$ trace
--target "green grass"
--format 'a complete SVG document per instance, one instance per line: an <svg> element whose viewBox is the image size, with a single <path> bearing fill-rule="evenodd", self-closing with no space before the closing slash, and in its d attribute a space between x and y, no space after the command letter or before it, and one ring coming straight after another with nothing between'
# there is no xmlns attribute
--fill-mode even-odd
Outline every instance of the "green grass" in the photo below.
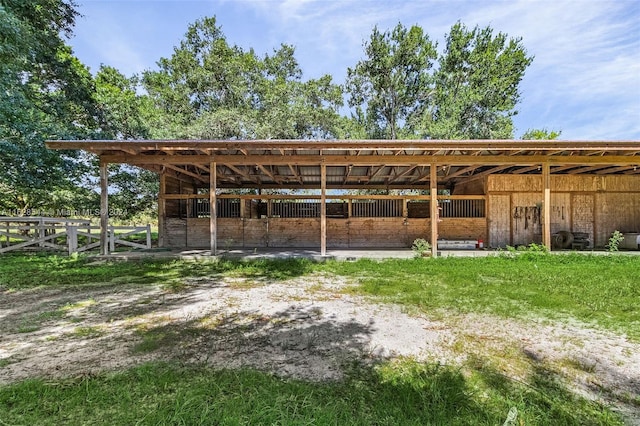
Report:
<svg viewBox="0 0 640 426"><path fill-rule="evenodd" d="M185 278L212 277L224 275L265 280L282 280L310 273L316 266L312 261L303 259L263 260L251 262L244 262L237 260L222 260L215 262L195 262L160 259L146 259L126 262L120 261L110 262L93 260L84 256L62 256L47 254L0 254L0 290L21 290L35 288L55 288L71 286L88 286L108 284L161 285L177 291L184 289Z"/></svg>
<svg viewBox="0 0 640 426"><path fill-rule="evenodd" d="M601 424L613 425L622 423L609 409L576 396L555 378L563 376L535 364L520 382L505 377L496 360L473 358L460 368L402 360L382 363L374 367L350 366L343 381L322 383L282 379L269 374L244 369L233 371L175 364L150 364L114 373L60 380L30 380L0 387L0 424L311 424L389 425L404 424L503 424L510 409L518 412L518 424L555 425ZM202 263L164 260L96 263L87 258L36 254L0 255L0 291L27 291L38 288L69 288L99 285L160 285L171 291L189 291L189 280L200 278L213 281L220 276L247 278L258 285L318 273L341 275L361 284L349 290L428 312L481 312L511 318L575 318L640 338L640 314L636 306L640 297L640 257L630 256L548 255L524 252L516 257L448 258L316 263L299 259L247 262L228 260ZM159 349L176 336L161 328L144 334L133 353L147 353ZM48 321L58 319L82 304L51 309L24 321L24 333ZM78 338L101 337L101 328L79 326L71 333ZM1 369L14 361L4 360Z"/></svg>
<svg viewBox="0 0 640 426"><path fill-rule="evenodd" d="M217 262L190 262L170 260L150 260L94 263L86 257L71 257L40 254L0 255L0 289L19 290L40 287L54 288L68 286L99 285L109 284L160 285L171 291L184 291L189 279L203 277L208 279L223 276L248 278L258 284L271 280L284 280L321 271L349 277L361 284L354 291L378 297L390 302L406 305L431 313L437 310L486 313L513 318L546 317L556 319L573 318L627 334L634 340L640 340L640 310L636 308L640 299L640 257L620 255L611 256L572 254L554 255L524 252L516 256L498 256L482 258L397 259L384 261L360 260L356 262L337 262L317 263L304 259L262 260L257 261L221 260Z"/></svg>
<svg viewBox="0 0 640 426"><path fill-rule="evenodd" d="M510 318L546 317L556 319L573 318L626 334L634 340L640 340L640 310L637 305L640 298L640 256L611 256L572 254L560 255L524 253L515 257L502 256L479 258L398 259L381 262L362 260L355 262L330 262L323 267L336 274L351 277L361 284L355 291L382 298L386 301L414 307L428 313L440 310L468 313L473 312L488 313Z"/></svg>
<svg viewBox="0 0 640 426"><path fill-rule="evenodd" d="M214 370L209 368L168 364L149 364L117 373L55 381L31 380L0 388L0 418L4 424L74 425L79 424L153 424L280 425L428 425L432 424L485 425L503 424L509 410L517 410L519 424L554 425L622 425L619 418L602 406L573 396L561 386L541 373L534 381L535 386L526 386L507 380L491 371L477 371L468 379L457 369L435 364L421 364L411 361L380 364L377 368L353 366L343 381L320 383L282 379L269 374L250 370Z"/></svg>

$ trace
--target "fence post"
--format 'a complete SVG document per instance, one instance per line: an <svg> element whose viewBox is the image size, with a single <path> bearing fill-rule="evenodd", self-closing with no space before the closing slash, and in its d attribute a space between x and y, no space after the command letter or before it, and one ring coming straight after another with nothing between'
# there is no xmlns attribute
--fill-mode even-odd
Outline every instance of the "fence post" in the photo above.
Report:
<svg viewBox="0 0 640 426"><path fill-rule="evenodd" d="M147 249L150 249L151 247L151 228L150 224L147 224L146 227L146 243Z"/></svg>
<svg viewBox="0 0 640 426"><path fill-rule="evenodd" d="M44 225L44 219L41 217L36 225L36 230L37 228L36 234L36 238L39 239L44 238L45 234ZM40 242L38 247L44 247L44 242Z"/></svg>
<svg viewBox="0 0 640 426"><path fill-rule="evenodd" d="M115 250L115 241L116 237L115 234L115 230L113 226L109 226L108 228L109 232L109 248L110 252L116 251Z"/></svg>
<svg viewBox="0 0 640 426"><path fill-rule="evenodd" d="M66 228L67 234L68 254L70 255L76 252L78 248L77 230L78 230L76 226L72 225L67 225L67 230Z"/></svg>

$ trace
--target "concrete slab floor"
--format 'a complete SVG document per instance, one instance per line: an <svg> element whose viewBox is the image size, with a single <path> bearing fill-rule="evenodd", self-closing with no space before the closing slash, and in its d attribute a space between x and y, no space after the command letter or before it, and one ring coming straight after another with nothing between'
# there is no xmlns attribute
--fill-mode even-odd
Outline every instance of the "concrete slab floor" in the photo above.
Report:
<svg viewBox="0 0 640 426"><path fill-rule="evenodd" d="M221 258L242 259L246 260L269 259L304 258L312 259L318 261L333 259L341 261L354 261L358 259L365 258L382 260L395 258L406 259L414 257L414 253L409 249L388 248L384 249L335 249L327 250L326 256L322 256L319 249L313 248L299 248L295 249L277 248L242 249L219 250L217 256L212 256L208 249L157 249L116 252L105 256L100 255L92 256L93 259L112 260L168 259L177 259L197 261L213 261ZM438 257L483 257L500 254L505 252L489 249L481 250L438 250ZM570 253L606 255L612 254L607 251L599 250L574 251L564 250L551 252L560 255ZM640 251L620 251L617 255L640 255Z"/></svg>
<svg viewBox="0 0 640 426"><path fill-rule="evenodd" d="M259 248L261 249L240 249L220 250L216 256L212 256L209 250L205 249L164 250L158 249L121 252L117 252L104 256L95 256L95 258L116 260L153 259L177 259L203 261L224 258L253 260L262 259L305 258L321 261L331 259L342 261L352 261L363 258L376 259L384 259L399 258L403 259L414 258L413 250L392 248L384 249L343 249L327 250L326 256L322 256L320 250L314 248L302 249ZM455 256L460 257L482 257L499 253L491 250L442 250L437 253L443 257Z"/></svg>

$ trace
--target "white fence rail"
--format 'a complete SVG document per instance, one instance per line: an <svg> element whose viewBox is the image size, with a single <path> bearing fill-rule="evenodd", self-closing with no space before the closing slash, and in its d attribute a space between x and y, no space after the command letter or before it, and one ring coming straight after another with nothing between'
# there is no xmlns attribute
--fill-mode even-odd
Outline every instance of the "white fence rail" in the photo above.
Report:
<svg viewBox="0 0 640 426"><path fill-rule="evenodd" d="M59 251L65 251L70 254L83 252L100 247L100 227L91 225L88 220L75 220L51 218L21 217L0 217L0 254L11 251L26 249L33 249L37 250L48 249ZM145 249L151 248L151 234L150 225L144 226L109 226L107 235L110 251L115 251L116 247L127 247ZM134 236L137 236L136 241L132 241Z"/></svg>

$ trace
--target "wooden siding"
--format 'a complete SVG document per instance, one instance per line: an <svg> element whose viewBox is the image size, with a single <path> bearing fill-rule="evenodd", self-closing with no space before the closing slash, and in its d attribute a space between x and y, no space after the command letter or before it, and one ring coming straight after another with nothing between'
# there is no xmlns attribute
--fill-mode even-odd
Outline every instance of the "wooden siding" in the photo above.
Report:
<svg viewBox="0 0 640 426"><path fill-rule="evenodd" d="M551 175L551 201L550 210L552 234L561 231L580 232L588 234L591 247L605 247L613 231L640 232L640 176L609 175L605 176L577 175ZM487 178L488 200L489 240L491 246L496 247L540 242L541 228L538 223L531 223L531 207L541 207L542 195L542 180L541 175L516 176L512 175L494 175Z"/></svg>
<svg viewBox="0 0 640 426"><path fill-rule="evenodd" d="M551 192L640 192L640 176L630 175L605 175L601 176L587 175L551 175ZM492 175L488 177L487 188L488 193L503 192L523 192L525 189L530 192L542 192L542 182L541 175Z"/></svg>
<svg viewBox="0 0 640 426"><path fill-rule="evenodd" d="M585 194L572 194L571 199L571 229L575 232L582 232L588 234L590 237L590 247L594 247L594 242L593 238L594 232L594 194L590 193Z"/></svg>
<svg viewBox="0 0 640 426"><path fill-rule="evenodd" d="M631 194L629 193L596 193L594 215L596 219L595 244L601 247L606 245L612 233L617 230L623 233L636 232L640 232L640 193Z"/></svg>
<svg viewBox="0 0 640 426"><path fill-rule="evenodd" d="M165 239L165 247L186 247L187 245L186 219L166 218L165 223L165 231L164 235Z"/></svg>
<svg viewBox="0 0 640 426"><path fill-rule="evenodd" d="M257 248L273 247L280 248L315 248L320 246L320 218L278 218L260 219L218 218L218 247L223 249L234 247ZM331 248L369 248L373 247L396 248L409 248L415 238L430 239L430 219L378 218L364 218L334 219L328 218L327 223L327 246ZM209 247L209 220L204 218L176 219L171 217L166 221L167 247L183 247L204 248ZM485 218L444 218L439 223L439 239L486 239L487 235L486 222Z"/></svg>
<svg viewBox="0 0 640 426"><path fill-rule="evenodd" d="M468 182L462 182L456 185L452 195L484 195L485 193L486 179L479 178Z"/></svg>

